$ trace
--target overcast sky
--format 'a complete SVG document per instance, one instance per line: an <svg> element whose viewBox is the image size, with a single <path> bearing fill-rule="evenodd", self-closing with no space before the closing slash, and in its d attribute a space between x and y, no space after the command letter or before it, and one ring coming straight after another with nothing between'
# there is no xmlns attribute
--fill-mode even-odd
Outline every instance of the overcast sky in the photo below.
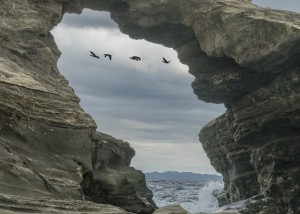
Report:
<svg viewBox="0 0 300 214"><path fill-rule="evenodd" d="M160 172L173 170L180 171L187 171L203 173L216 173L209 161L198 140L199 131L206 123L224 113L225 109L223 105L209 104L199 101L193 93L191 86L194 77L188 73L188 67L180 63L174 50L142 40L133 40L120 32L116 23L110 19L109 12L99 12L85 9L81 15L66 14L60 24L52 31L62 55L58 63L59 70L68 80L81 100L80 104L86 112L92 115L98 126L98 130L128 142L136 151L136 155L133 159L132 166L145 172L160 171ZM292 10L300 10L299 0L266 0L252 2L257 3L263 3L262 6ZM140 56L143 61L137 62L128 58L134 55ZM89 56L90 49L99 55L100 59L93 58ZM109 53L113 55L112 61L104 58L103 53ZM170 64L161 63L163 57L172 60Z"/></svg>

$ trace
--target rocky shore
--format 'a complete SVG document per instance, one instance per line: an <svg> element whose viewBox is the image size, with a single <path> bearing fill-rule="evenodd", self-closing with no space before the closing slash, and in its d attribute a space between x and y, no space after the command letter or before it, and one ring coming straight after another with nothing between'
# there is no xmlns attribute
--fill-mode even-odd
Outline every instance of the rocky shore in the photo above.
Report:
<svg viewBox="0 0 300 214"><path fill-rule="evenodd" d="M0 48L0 213L44 212L61 213L151 213L156 209L151 193L146 186L144 175L130 166L130 162L135 153L129 144L102 133L96 132L96 123L79 105L79 100L65 78L58 72L57 63L60 53L50 32L61 20L65 13L79 13L85 8L111 12L111 16L118 24L121 31L135 39L143 39L176 49L181 62L189 66L189 72L196 77L191 86L199 99L214 103L224 103L227 109L225 114L207 124L200 132L200 140L212 164L224 176L225 188L218 196L224 206L220 212L234 211L232 203L243 200L243 204L234 212L241 213L270 213L291 214L300 212L300 143L300 15L296 13L261 8L252 4L250 0L130 0L61 0L57 1L19 0L14 1L0 0Z"/></svg>

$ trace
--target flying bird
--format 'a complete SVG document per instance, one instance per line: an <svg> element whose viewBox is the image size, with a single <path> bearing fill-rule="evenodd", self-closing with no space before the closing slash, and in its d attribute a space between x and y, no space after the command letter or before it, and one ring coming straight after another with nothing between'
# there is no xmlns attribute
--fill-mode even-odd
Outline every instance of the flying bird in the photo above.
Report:
<svg viewBox="0 0 300 214"><path fill-rule="evenodd" d="M171 61L166 60L163 56L163 61L162 62L167 64L171 62Z"/></svg>
<svg viewBox="0 0 300 214"><path fill-rule="evenodd" d="M110 61L112 59L112 55L108 54L104 54L104 57L109 57Z"/></svg>
<svg viewBox="0 0 300 214"><path fill-rule="evenodd" d="M97 58L101 58L94 53L95 52L90 51L91 55L90 56Z"/></svg>
<svg viewBox="0 0 300 214"><path fill-rule="evenodd" d="M133 56L131 57L130 58L130 59L138 61L141 61L141 58L137 56Z"/></svg>

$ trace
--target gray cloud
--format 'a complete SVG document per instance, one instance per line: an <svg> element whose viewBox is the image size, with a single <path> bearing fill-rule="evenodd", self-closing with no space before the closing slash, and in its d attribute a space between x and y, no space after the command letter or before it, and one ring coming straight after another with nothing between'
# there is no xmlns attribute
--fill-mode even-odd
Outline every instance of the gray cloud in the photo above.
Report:
<svg viewBox="0 0 300 214"><path fill-rule="evenodd" d="M137 154L133 161L133 165L145 171L151 171L156 170L161 171L172 170L212 173L216 171L209 165L209 161L204 152L198 140L199 129L210 120L222 114L225 110L223 105L213 105L198 101L192 90L190 85L194 77L187 73L188 68L179 62L176 52L162 46L149 43L142 40L133 40L123 34L116 28L110 27L115 25L107 13L103 13L86 10L80 16L67 14L64 18L62 23L53 30L56 41L62 53L58 65L62 74L67 78L77 94L81 99L81 105L87 112L91 114L97 123L99 130L129 142L135 149ZM138 62L128 59L133 55L142 56L142 61ZM104 58L103 53L110 53L114 56L112 62ZM90 49L99 55L101 59L96 59L89 56ZM163 56L171 60L171 64L166 65L161 62ZM177 158L179 153L184 157ZM154 164L149 164L150 158Z"/></svg>
<svg viewBox="0 0 300 214"><path fill-rule="evenodd" d="M109 13L84 10L82 15L66 14L61 24L52 31L62 54L58 64L61 72L70 82L76 93L81 99L81 105L87 112L91 114L97 123L99 130L129 142L133 146L137 153L133 161L134 166L144 171L164 171L168 170L189 171L208 173L215 173L198 140L197 136L201 127L205 125L208 121L221 115L225 110L223 105L208 104L198 100L193 93L190 85L194 78L187 72L188 68L179 63L177 55L173 50L141 40L132 40L118 30L117 24L110 19ZM300 3L296 0L277 1L273 0L253 0L254 3L262 6L296 11L300 11ZM142 56L142 62L135 62L128 58L133 55ZM89 57L90 49L100 56L100 60ZM103 57L104 52L113 54L113 60L109 61ZM171 60L172 64L166 65L161 62L163 56Z"/></svg>
<svg viewBox="0 0 300 214"><path fill-rule="evenodd" d="M83 15L65 14L63 18L63 22L60 24L62 25L75 27L80 28L105 28L107 29L118 28L118 25L110 19L110 16L108 12L103 12L99 13L99 11L95 11L87 9L83 9Z"/></svg>

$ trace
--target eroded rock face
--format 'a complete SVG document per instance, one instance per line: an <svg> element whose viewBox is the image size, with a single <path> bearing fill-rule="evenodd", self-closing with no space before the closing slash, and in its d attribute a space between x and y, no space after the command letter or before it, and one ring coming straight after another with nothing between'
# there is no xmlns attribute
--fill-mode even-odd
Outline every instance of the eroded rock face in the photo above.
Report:
<svg viewBox="0 0 300 214"><path fill-rule="evenodd" d="M30 1L2 1L0 7L2 16L0 27L1 31L0 76L0 162L1 178L0 187L1 193L13 194L34 197L47 197L59 199L82 199L81 188L79 184L81 180L79 165L73 160L78 160L88 166L91 166L90 154L91 146L90 141L92 133L96 126L92 118L79 107L79 99L68 85L66 79L59 74L56 65L57 60L60 54L49 31L59 22L62 16L61 12L62 8L61 4L46 2L40 5Z"/></svg>
<svg viewBox="0 0 300 214"><path fill-rule="evenodd" d="M158 209L153 213L155 214L189 214L187 213L189 212L184 209L179 205L175 204L176 205L171 205Z"/></svg>
<svg viewBox="0 0 300 214"><path fill-rule="evenodd" d="M0 31L1 48L0 55L0 186L0 193L6 195L15 195L19 196L14 199L16 204L22 206L23 196L27 201L43 198L51 200L84 200L89 197L83 190L81 184L86 174L94 170L93 155L96 151L92 139L95 133L96 125L92 118L82 110L79 104L79 100L65 78L59 74L56 63L60 55L59 51L50 32L52 28L60 22L65 11L64 7L69 2L76 7L76 2L68 1L48 1L22 0L12 1L0 0L0 12L1 16ZM124 197L124 193L131 197L122 202L122 206L134 211L136 200L139 200L139 207L141 211L145 207L151 210L155 207L151 198L151 193L146 187L144 178L141 172L129 167L130 161L134 154L134 150L126 145L127 150L122 149L122 145L118 144L106 149L119 149L122 154L117 161L114 156L110 158L116 163L113 167L119 167L123 177L120 181L136 178L140 180L128 184L131 194L124 192L109 192L116 197ZM112 190L121 187L122 182L110 183ZM0 201L0 207L5 208L5 195ZM120 200L115 200L115 204L121 202ZM135 199L130 195L135 193ZM107 200L107 203L112 203L112 200ZM13 206L7 209L14 210ZM136 185L144 185L142 188ZM49 207L53 206L49 202ZM81 206L85 206L83 201ZM81 209L85 211L89 209Z"/></svg>
<svg viewBox="0 0 300 214"><path fill-rule="evenodd" d="M126 210L138 213L152 213L156 207L155 203L152 200L153 194L146 186L145 175L141 172L129 166L132 158L135 154L135 151L131 148L129 144L121 140L118 140L108 135L97 132L93 137L94 147L92 157L92 169L83 175L83 180L81 184L84 193L87 200L93 201L97 203L112 204L120 207Z"/></svg>
<svg viewBox="0 0 300 214"><path fill-rule="evenodd" d="M0 214L6 214L29 213L27 214L36 213L46 213L69 214L73 213L80 214L87 214L85 213L94 214L104 213L107 214L129 214L131 213L114 206L110 205L96 204L91 202L79 200L57 200L46 198L31 198L14 195L0 194Z"/></svg>
<svg viewBox="0 0 300 214"><path fill-rule="evenodd" d="M275 79L272 83L255 91L233 104L223 116L211 122L201 130L200 138L207 153L216 169L224 175L225 183L226 198L229 203L259 194L275 199L277 205L282 206L283 210L292 213L297 213L299 210L299 169L299 155L300 125L299 110L300 106L299 91L299 70L293 69Z"/></svg>
<svg viewBox="0 0 300 214"><path fill-rule="evenodd" d="M117 152L109 149L116 149L116 144L110 143L112 147L106 147L98 137L94 138L96 126L92 118L79 107L79 100L65 78L59 74L56 64L60 53L49 31L59 23L64 13L69 12L80 13L83 8L110 11L112 17L119 25L121 31L136 39L146 39L175 49L181 61L189 66L191 74L196 76L192 86L199 99L215 103L224 103L228 109L226 113L204 127L200 134L200 139L214 167L223 174L225 181L224 200L230 203L258 195L256 212L266 213L272 205L277 213L299 213L299 138L300 132L299 117L300 15L296 13L259 8L247 0L111 0L62 0L56 1L20 0L12 1L0 0L0 12L1 16L0 29L0 114L0 189L2 194L11 194L34 198L43 197L68 200L81 200L85 198L96 201L94 194L99 194L101 200L110 200L119 205L124 201L122 187L116 201L113 195L114 188L106 187L104 196L100 184L105 183L117 187L124 181L127 190L134 195L131 202L138 200L147 199L143 206L147 208L151 194L144 189L135 189L133 180L137 179L143 185L141 173L128 168L132 151L125 146ZM96 188L91 189L87 182ZM114 179L106 180L111 175ZM119 170L116 163L121 164Z"/></svg>

